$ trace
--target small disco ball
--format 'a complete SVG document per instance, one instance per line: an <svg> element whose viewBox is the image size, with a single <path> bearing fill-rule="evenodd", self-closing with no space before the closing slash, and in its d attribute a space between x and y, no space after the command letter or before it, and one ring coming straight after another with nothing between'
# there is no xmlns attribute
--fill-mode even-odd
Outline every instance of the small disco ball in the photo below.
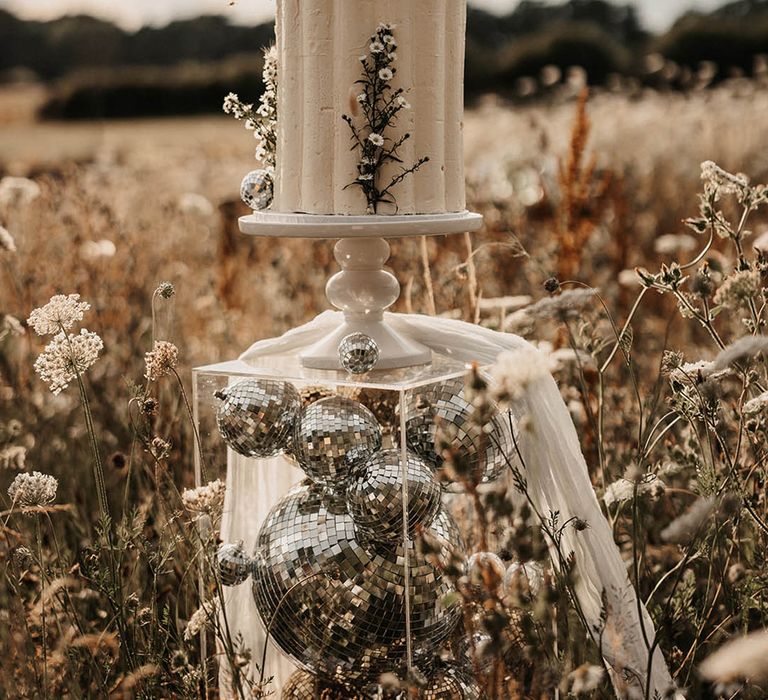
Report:
<svg viewBox="0 0 768 700"><path fill-rule="evenodd" d="M350 514L365 537L373 540L396 541L403 538L403 480L400 450L392 449L374 453L358 476L349 485L346 496ZM441 489L430 468L424 461L412 452L408 452L407 463L407 485L408 531L411 536L415 534L417 526L428 526L438 513L441 503Z"/></svg>
<svg viewBox="0 0 768 700"><path fill-rule="evenodd" d="M252 561L249 555L245 552L242 541L235 543L225 543L220 546L217 552L217 560L219 573L221 581L224 586L235 586L245 581L251 573Z"/></svg>
<svg viewBox="0 0 768 700"><path fill-rule="evenodd" d="M242 180L240 188L240 196L243 202L253 210L262 210L267 208L271 205L274 195L274 183L272 174L268 170L262 169L258 169L248 173Z"/></svg>
<svg viewBox="0 0 768 700"><path fill-rule="evenodd" d="M292 445L292 453L303 470L311 480L338 489L360 469L372 454L380 449L382 442L381 428L370 410L360 403L340 396L333 396L312 403L304 410L296 424Z"/></svg>
<svg viewBox="0 0 768 700"><path fill-rule="evenodd" d="M350 373L357 374L363 374L373 369L378 361L380 353L379 348L374 339L361 332L355 332L343 338L339 346L339 357L341 366Z"/></svg>
<svg viewBox="0 0 768 700"><path fill-rule="evenodd" d="M217 423L220 434L229 447L243 456L263 458L274 456L285 449L289 443L300 412L300 401L298 392L292 384L279 380L249 378L216 392L215 396L222 401L217 410Z"/></svg>
<svg viewBox="0 0 768 700"><path fill-rule="evenodd" d="M420 699L425 700L480 700L481 695L479 687L470 670L455 662L443 661L429 677L427 686L421 690Z"/></svg>
<svg viewBox="0 0 768 700"><path fill-rule="evenodd" d="M474 633L461 636L454 648L454 655L462 667L466 667L472 669L476 668L481 671L485 671L489 669L493 666L494 660L493 654L486 653L488 646L491 642L491 636L484 632L476 631Z"/></svg>
<svg viewBox="0 0 768 700"><path fill-rule="evenodd" d="M455 451L457 463L465 464L472 475L480 476L483 483L496 480L504 471L507 466L507 458L513 462L514 448L506 413L497 411L485 426L481 426L472 421L473 408L465 397L464 377L457 377L444 382L408 392L406 396L406 437L408 446L436 469L442 469L445 460L436 451L437 430L441 430L443 436L449 439Z"/></svg>
<svg viewBox="0 0 768 700"><path fill-rule="evenodd" d="M298 670L290 676L283 688L281 694L281 700L316 700L320 698L324 700L367 700L362 694L347 686L321 679L312 673L305 670Z"/></svg>
<svg viewBox="0 0 768 700"><path fill-rule="evenodd" d="M434 656L453 632L461 616L460 602L447 595L455 591L451 582L410 542L407 546L361 540L352 517L336 508L336 499L330 500L324 487L306 481L290 490L270 511L258 535L252 579L254 601L264 624L271 624L272 640L301 667L327 679L361 687L377 679L384 672L403 673L406 659L405 560L408 556L411 640L414 656ZM443 543L444 549L463 547L457 526L447 514L439 512L428 531Z"/></svg>
<svg viewBox="0 0 768 700"><path fill-rule="evenodd" d="M523 562L514 562L507 568L503 578L503 589L506 595L524 594L524 596L537 597L544 582L544 571L542 565L535 561Z"/></svg>

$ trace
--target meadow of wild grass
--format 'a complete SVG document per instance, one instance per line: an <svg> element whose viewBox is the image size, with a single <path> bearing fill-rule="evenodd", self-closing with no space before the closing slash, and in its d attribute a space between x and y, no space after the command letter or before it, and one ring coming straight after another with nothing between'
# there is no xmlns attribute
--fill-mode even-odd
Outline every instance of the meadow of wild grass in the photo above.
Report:
<svg viewBox="0 0 768 700"><path fill-rule="evenodd" d="M214 663L200 658L196 635L204 626L197 593L197 519L215 522L218 491L181 493L193 485L193 438L186 405L191 367L234 357L250 343L303 322L327 306L322 289L334 265L329 242L255 241L237 232L237 217L246 211L236 195L241 176L253 167L253 140L236 124L221 117L97 123L34 123L27 105L40 96L0 94L0 194L2 321L0 328L0 492L2 503L0 613L0 694L10 697L216 697ZM764 638L708 666L701 663L728 640L768 626L765 440L767 422L764 287L768 230L763 191L709 166L702 180L700 163L710 160L757 183L768 182L768 90L750 81L733 81L705 92L563 95L515 109L490 97L466 114L465 135L469 205L486 216L486 230L474 236L395 242L391 262L404 290L396 309L457 317L532 338L558 363L556 374L580 434L595 485L635 583L659 629L659 643L680 686L690 688L690 697L765 697ZM514 606L491 590L481 604L515 626L519 636L498 632L485 652L509 665L513 681L488 691L490 697L553 697L556 690L594 697L613 697L594 650L581 643L577 623L550 610L568 608L567 575L560 572L536 595L514 595ZM100 358L65 390L54 396L32 367L45 342L23 320L55 294L74 293L92 305L81 323L104 340ZM499 520L512 519L518 559L545 558L536 526L497 507ZM18 475L35 471L55 477L59 484L37 483L39 501L21 502L6 490ZM159 337L175 343L180 357L146 378L145 356ZM541 659L527 636L543 627L561 653ZM234 643L227 652L235 666L249 654ZM94 477L102 469L107 503L101 504ZM586 284L598 294L572 296ZM534 305L552 295L556 303Z"/></svg>

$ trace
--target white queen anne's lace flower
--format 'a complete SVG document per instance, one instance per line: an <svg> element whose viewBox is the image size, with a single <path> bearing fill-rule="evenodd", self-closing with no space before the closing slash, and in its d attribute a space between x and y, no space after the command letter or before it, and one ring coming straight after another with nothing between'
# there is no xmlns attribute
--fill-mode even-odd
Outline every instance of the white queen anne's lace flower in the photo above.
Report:
<svg viewBox="0 0 768 700"><path fill-rule="evenodd" d="M80 302L80 294L71 294L67 295L54 295L49 302L42 307L32 310L27 322L35 331L39 335L54 335L70 328L77 322L82 320L85 312L91 308L87 302Z"/></svg>
<svg viewBox="0 0 768 700"><path fill-rule="evenodd" d="M500 354L496 363L491 371L491 382L492 392L497 400L504 402L521 398L525 395L530 385L542 378L551 374L555 366L552 360L546 355L532 348L526 348L518 350L505 352Z"/></svg>
<svg viewBox="0 0 768 700"><path fill-rule="evenodd" d="M215 515L220 512L223 506L225 489L225 484L221 479L217 479L203 486L192 489L185 489L182 494L182 503L190 511Z"/></svg>
<svg viewBox="0 0 768 700"><path fill-rule="evenodd" d="M174 344L167 341L155 341L152 351L146 352L145 359L146 368L145 377L151 381L155 381L171 372L176 366L178 362L179 350Z"/></svg>
<svg viewBox="0 0 768 700"><path fill-rule="evenodd" d="M53 394L58 395L79 374L84 373L94 364L103 348L103 343L99 335L82 328L79 334L66 334L62 332L58 333L45 348L34 363L35 370L42 380L48 383Z"/></svg>
<svg viewBox="0 0 768 700"><path fill-rule="evenodd" d="M8 494L14 504L24 507L38 507L48 505L54 501L57 493L58 481L52 476L35 471L31 473L19 473L8 488Z"/></svg>

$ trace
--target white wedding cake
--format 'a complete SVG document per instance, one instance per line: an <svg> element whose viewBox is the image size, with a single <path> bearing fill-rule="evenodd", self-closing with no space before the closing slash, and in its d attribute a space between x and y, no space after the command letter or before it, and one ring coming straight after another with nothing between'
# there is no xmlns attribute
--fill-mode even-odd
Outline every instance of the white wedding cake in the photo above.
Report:
<svg viewBox="0 0 768 700"><path fill-rule="evenodd" d="M462 139L466 0L277 0L276 43L278 72L276 157L272 211L317 214L428 214L464 211L465 201ZM386 107L388 99L397 99L398 110L382 137L381 152L410 134L396 150L396 159L383 158L375 174L379 189L386 190L389 182L396 182L373 207L365 191L366 179L373 181L364 164L380 157L371 153L369 139L379 139L370 126L378 113L364 110L374 91L386 84L388 88L378 103ZM372 77L368 87L359 83L367 66ZM418 163L418 168L401 177L404 171Z"/></svg>

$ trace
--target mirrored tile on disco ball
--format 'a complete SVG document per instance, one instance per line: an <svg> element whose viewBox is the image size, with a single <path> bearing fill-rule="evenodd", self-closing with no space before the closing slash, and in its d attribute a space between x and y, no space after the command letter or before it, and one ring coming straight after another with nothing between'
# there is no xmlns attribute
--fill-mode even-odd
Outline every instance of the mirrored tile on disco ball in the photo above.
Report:
<svg viewBox="0 0 768 700"><path fill-rule="evenodd" d="M508 467L507 459L516 463L514 446L506 412L496 411L486 425L480 426L472 420L473 407L465 398L465 381L462 376L439 383L406 392L406 437L408 446L436 469L442 469L444 459L436 452L436 441L438 426L444 436L449 439L455 451L457 460L465 463L471 474L481 476L481 482L495 481Z"/></svg>
<svg viewBox="0 0 768 700"><path fill-rule="evenodd" d="M421 690L420 699L425 700L480 700L481 694L480 689L470 669L450 661L443 661L429 677L427 686Z"/></svg>
<svg viewBox="0 0 768 700"><path fill-rule="evenodd" d="M327 505L327 496L320 487L307 481L291 490L269 513L260 531L254 556L253 595L259 614L266 625L272 619L272 637L279 647L302 667L327 678L350 684L374 680L385 671L402 672L406 656L404 592L404 550L402 545L360 541L352 517ZM444 606L445 595L454 590L452 584L409 543L411 638L414 652L432 656L438 651L455 628L462 613L458 601ZM450 546L462 547L458 529L448 515L440 512L432 523L431 532Z"/></svg>
<svg viewBox="0 0 768 700"><path fill-rule="evenodd" d="M325 700L369 700L370 696L366 696L350 687L318 678L314 673L301 669L293 673L283 687L281 694L281 700L317 700L321 698Z"/></svg>
<svg viewBox="0 0 768 700"><path fill-rule="evenodd" d="M296 388L288 382L261 378L248 378L240 381L217 392L215 396L222 401L217 410L217 423L220 434L230 448L244 456L264 458L273 456L287 448L300 412L300 399Z"/></svg>
<svg viewBox="0 0 768 700"><path fill-rule="evenodd" d="M371 411L360 403L340 396L333 396L315 402L306 407L296 425L292 446L292 453L307 476L314 481L335 488L344 488L345 484L364 464L373 453L381 448L382 440L381 429Z"/></svg>
<svg viewBox="0 0 768 700"><path fill-rule="evenodd" d="M389 449L374 453L359 473L350 483L347 490L347 500L350 513L361 532L366 538L388 541L403 540L403 473L400 449ZM407 477L408 533L412 538L418 526L428 527L440 509L442 491L429 466L419 457L409 450L407 458Z"/></svg>

